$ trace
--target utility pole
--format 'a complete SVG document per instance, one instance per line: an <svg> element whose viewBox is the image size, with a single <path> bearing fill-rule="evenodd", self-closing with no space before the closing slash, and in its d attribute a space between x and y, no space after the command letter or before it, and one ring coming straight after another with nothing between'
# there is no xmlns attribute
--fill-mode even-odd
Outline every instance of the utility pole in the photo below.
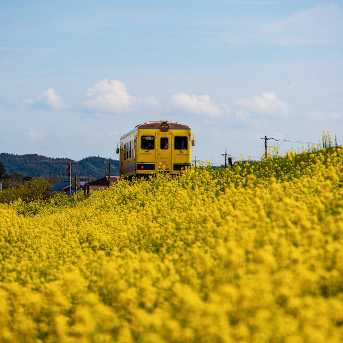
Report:
<svg viewBox="0 0 343 343"><path fill-rule="evenodd" d="M227 168L227 156L228 156L227 152L227 148L225 148L225 153L220 155L224 156L225 160L225 168Z"/></svg>
<svg viewBox="0 0 343 343"><path fill-rule="evenodd" d="M78 188L77 181L77 175L76 173L74 177L75 181L74 180L75 184L75 195L76 193Z"/></svg>
<svg viewBox="0 0 343 343"><path fill-rule="evenodd" d="M111 180L110 182L111 172L111 162L109 161L104 161L105 167L105 178L107 177L106 173L107 167L106 169L108 163L108 187L110 187L110 184Z"/></svg>
<svg viewBox="0 0 343 343"><path fill-rule="evenodd" d="M108 187L110 187L111 183L111 178L110 180L111 176L111 163L109 160L108 165Z"/></svg>
<svg viewBox="0 0 343 343"><path fill-rule="evenodd" d="M72 166L72 162L67 162L68 167L67 168L69 179L69 195L71 195L72 182L71 179Z"/></svg>
<svg viewBox="0 0 343 343"><path fill-rule="evenodd" d="M268 152L267 153L268 148L267 141L270 140L277 140L277 139L265 136L266 137L260 139L264 139L265 143L264 142L265 148L265 158L267 158Z"/></svg>
<svg viewBox="0 0 343 343"><path fill-rule="evenodd" d="M266 135L264 138L265 142L265 156L267 159L267 143L268 139Z"/></svg>
<svg viewBox="0 0 343 343"><path fill-rule="evenodd" d="M229 166L232 167L233 167L232 157L228 157Z"/></svg>

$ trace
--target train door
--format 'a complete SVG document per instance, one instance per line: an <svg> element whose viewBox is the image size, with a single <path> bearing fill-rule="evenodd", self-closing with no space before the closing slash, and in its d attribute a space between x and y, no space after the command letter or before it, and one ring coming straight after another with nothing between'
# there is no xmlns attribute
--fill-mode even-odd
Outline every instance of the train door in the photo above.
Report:
<svg viewBox="0 0 343 343"><path fill-rule="evenodd" d="M157 132L156 137L156 150L157 170L160 171L164 170L165 171L172 171L172 133L170 132Z"/></svg>

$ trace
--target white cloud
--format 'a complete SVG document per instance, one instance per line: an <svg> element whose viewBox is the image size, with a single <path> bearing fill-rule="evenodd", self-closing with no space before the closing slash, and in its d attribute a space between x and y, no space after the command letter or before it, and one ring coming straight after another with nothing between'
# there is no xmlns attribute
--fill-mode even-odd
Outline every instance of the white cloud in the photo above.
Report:
<svg viewBox="0 0 343 343"><path fill-rule="evenodd" d="M193 95L195 94L190 95L185 93L178 93L172 96L172 100L173 104L177 107L185 110L189 112L202 115L213 116L218 116L222 114L222 109L212 103L210 97L207 95Z"/></svg>
<svg viewBox="0 0 343 343"><path fill-rule="evenodd" d="M314 44L333 44L338 41L342 41L341 33L343 28L343 14L335 4L320 4L311 9L297 12L281 21L272 23L266 26L266 40L276 44L287 45Z"/></svg>
<svg viewBox="0 0 343 343"><path fill-rule="evenodd" d="M42 137L40 133L36 131L32 130L34 129L29 128L29 132L28 133L29 137L32 141L36 141L41 139Z"/></svg>
<svg viewBox="0 0 343 343"><path fill-rule="evenodd" d="M110 82L106 79L99 82L93 87L87 90L86 94L90 99L86 103L87 106L94 109L105 112L125 112L132 110L136 108L143 107L155 108L159 105L157 101L153 96L137 97L131 96L127 91L125 84L117 80L110 80Z"/></svg>
<svg viewBox="0 0 343 343"><path fill-rule="evenodd" d="M343 112L329 112L313 111L310 113L310 117L314 119L325 120L329 120L327 119L334 120L339 120L343 119Z"/></svg>
<svg viewBox="0 0 343 343"><path fill-rule="evenodd" d="M235 117L241 121L245 122L247 119L251 117L251 114L248 112L244 110L235 110L234 113Z"/></svg>
<svg viewBox="0 0 343 343"><path fill-rule="evenodd" d="M35 100L28 98L23 98L22 101L30 105L34 104L35 102Z"/></svg>
<svg viewBox="0 0 343 343"><path fill-rule="evenodd" d="M238 27L231 27L229 31L224 34L224 40L231 44L257 44L283 46L312 45L333 44L342 42L343 20L343 12L334 4L320 4L312 8L296 12L289 16L277 21L266 21L260 22L251 20L245 24L246 29L241 25Z"/></svg>
<svg viewBox="0 0 343 343"><path fill-rule="evenodd" d="M58 109L62 109L67 108L67 106L63 100L61 96L55 93L54 89L50 88L48 88L39 98L38 97L39 101L44 102L48 105L57 110Z"/></svg>
<svg viewBox="0 0 343 343"><path fill-rule="evenodd" d="M52 109L57 110L64 109L68 107L60 95L56 94L55 90L52 88L50 88L45 91L38 97L35 99L31 99L27 98L23 99L23 101L31 105L40 105L47 106Z"/></svg>
<svg viewBox="0 0 343 343"><path fill-rule="evenodd" d="M275 92L266 92L261 95L250 98L241 98L236 101L238 106L249 112L256 113L276 117L288 117L294 115L294 111L287 103L282 101L277 97Z"/></svg>

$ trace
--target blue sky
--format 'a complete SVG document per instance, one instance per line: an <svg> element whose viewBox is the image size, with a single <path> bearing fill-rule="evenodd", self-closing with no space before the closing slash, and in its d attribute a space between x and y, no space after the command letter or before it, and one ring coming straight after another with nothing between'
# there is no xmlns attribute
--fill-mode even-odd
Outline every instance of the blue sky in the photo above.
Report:
<svg viewBox="0 0 343 343"><path fill-rule="evenodd" d="M0 4L0 152L20 154L33 153L54 157L68 157L78 160L91 155L116 158L115 149L121 135L140 123L150 120L164 120L177 121L191 126L196 139L193 155L199 159L220 161L226 148L233 157L248 156L258 159L262 156L263 142L260 138L266 136L296 142L318 142L324 130L337 135L339 143L343 144L343 7L341 1L301 0L198 0L148 1L118 0L80 1L2 0ZM280 149L297 148L303 144L280 141Z"/></svg>

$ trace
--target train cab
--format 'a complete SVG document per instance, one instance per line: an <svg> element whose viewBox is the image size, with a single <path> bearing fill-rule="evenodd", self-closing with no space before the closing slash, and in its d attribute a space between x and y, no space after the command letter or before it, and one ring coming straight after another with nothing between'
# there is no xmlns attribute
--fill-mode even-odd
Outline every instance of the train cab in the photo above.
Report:
<svg viewBox="0 0 343 343"><path fill-rule="evenodd" d="M121 176L125 178L147 176L161 172L167 172L171 174L178 174L187 168L191 166L191 147L195 146L190 127L176 122L162 121L150 121L135 127L135 129L122 136L118 144L117 153L119 153L119 171Z"/></svg>

